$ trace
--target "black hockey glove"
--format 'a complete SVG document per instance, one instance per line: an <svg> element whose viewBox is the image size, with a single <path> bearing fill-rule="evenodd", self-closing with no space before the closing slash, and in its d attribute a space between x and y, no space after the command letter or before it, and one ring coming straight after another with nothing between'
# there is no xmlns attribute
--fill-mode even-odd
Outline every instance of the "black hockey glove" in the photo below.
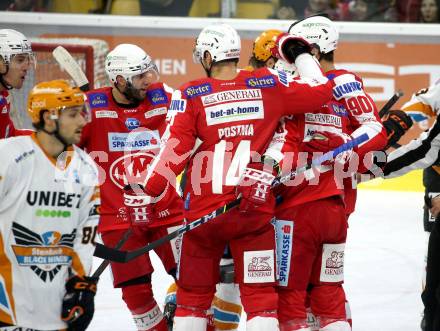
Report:
<svg viewBox="0 0 440 331"><path fill-rule="evenodd" d="M94 297L96 293L98 279L96 278L84 276L85 277L75 276L66 281L66 294L64 295L62 307L62 320L68 324L68 331L85 331L93 318L94 310Z"/></svg>
<svg viewBox="0 0 440 331"><path fill-rule="evenodd" d="M281 33L277 38L274 46L271 50L273 56L279 59L281 59L289 63L294 63L297 57L302 54L306 53L311 54L311 45L303 38L299 36L294 35L287 33Z"/></svg>
<svg viewBox="0 0 440 331"><path fill-rule="evenodd" d="M399 139L410 129L413 124L411 117L407 115L404 111L398 110L390 110L387 114L383 119L383 124L387 132L388 141L387 148L396 144Z"/></svg>

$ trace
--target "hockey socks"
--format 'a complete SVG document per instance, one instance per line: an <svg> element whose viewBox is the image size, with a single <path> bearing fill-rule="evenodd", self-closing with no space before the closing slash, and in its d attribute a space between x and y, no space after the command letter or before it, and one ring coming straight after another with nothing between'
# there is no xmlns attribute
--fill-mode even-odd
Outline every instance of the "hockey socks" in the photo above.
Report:
<svg viewBox="0 0 440 331"><path fill-rule="evenodd" d="M166 322L159 307L153 297L153 291L152 293L151 283L145 283L143 284L133 285L122 287L122 296L132 315L138 331L166 331L168 330Z"/></svg>

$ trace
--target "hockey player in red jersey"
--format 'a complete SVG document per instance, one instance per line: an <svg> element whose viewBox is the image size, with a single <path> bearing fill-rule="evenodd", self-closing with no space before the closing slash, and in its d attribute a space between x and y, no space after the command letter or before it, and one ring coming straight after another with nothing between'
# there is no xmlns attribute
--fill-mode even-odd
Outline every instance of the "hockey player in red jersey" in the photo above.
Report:
<svg viewBox="0 0 440 331"><path fill-rule="evenodd" d="M84 128L81 144L98 163L101 173L101 217L99 227L104 244L114 247L129 227L133 225L133 230L122 249L134 249L144 245L175 230L183 218L182 211L184 205L171 184L157 204L156 221L151 224L140 219L133 219L132 211L142 207L143 202L130 192L125 192L123 188L129 184L143 183L150 163L158 152L161 138L166 128L166 115L171 96L172 89L158 81L157 69L151 58L138 46L130 44L121 44L111 51L106 58L105 69L113 85L87 92L88 100L92 110L92 122ZM167 330L166 323L153 296L151 282L152 266L148 254L125 264L111 263L115 287L122 288L122 296L132 314L138 330ZM159 247L156 251L163 263L167 272L174 276L176 268L177 245L175 240L170 243Z"/></svg>
<svg viewBox="0 0 440 331"><path fill-rule="evenodd" d="M182 241L179 263L177 299L177 306L174 330L206 330L206 311L210 306L219 277L218 266L225 246L229 244L235 264L235 278L240 287L242 304L247 314L247 329L252 331L259 330L278 330L277 307L274 229L270 223L273 213L274 198L268 192L273 173L247 168L248 162L257 161L266 148L281 116L296 112L301 113L312 107L317 107L331 99L332 82L323 77L319 67L310 54L309 45L300 38L284 35L278 40L277 47L280 53L296 64L301 75L315 78L289 82L275 72L265 68L252 72L243 70L237 73L237 65L241 50L240 38L233 28L225 24L214 24L203 29L197 39L193 55L196 62L202 65L208 77L196 80L186 84L174 92L169 111L170 121L170 134L158 157L150 168L145 190L149 196L159 196L178 173L187 165L187 182L184 196L190 196L189 210L184 211L189 222L235 199L238 192L243 195L239 210L233 210L204 225L185 234ZM250 192L245 185L237 186L242 176L257 180L261 185L258 192ZM157 207L154 203L148 205L148 213L154 213ZM200 146L191 154L197 137L201 140Z"/></svg>
<svg viewBox="0 0 440 331"><path fill-rule="evenodd" d="M23 86L27 73L35 63L34 55L31 48L31 44L24 35L17 31L9 29L0 29L0 139L20 135L28 135L33 131L27 130L20 130L16 129L10 117L10 95L8 91L12 89L19 89Z"/></svg>
<svg viewBox="0 0 440 331"><path fill-rule="evenodd" d="M323 16L313 16L297 22L290 27L289 32L297 34L304 38L310 43L315 46L312 52L319 61L326 76L335 82L334 93L334 99L343 104L348 115L350 115L349 125L344 132L351 135L354 138L358 137L365 133L369 135L369 140L359 146L356 150L359 160L359 172L364 172L371 164L371 157L365 157L368 152L382 150L387 144L387 133L381 122L376 106L372 99L365 91L362 79L357 75L344 69L336 69L334 62L334 52L336 49L339 35L332 21ZM344 182L346 211L347 217L354 211L356 198L356 178L346 178ZM313 140L312 145L319 150L325 152L328 148L327 140Z"/></svg>
<svg viewBox="0 0 440 331"><path fill-rule="evenodd" d="M320 330L332 331L351 330L350 325L347 320L345 295L342 286L344 249L348 226L346 215L352 211L354 201L344 201L344 183L351 186L351 181L343 181L344 176L350 179L358 169L355 160L351 172L343 172L353 152L349 151L337 157L335 161L334 170L321 168L322 173L316 172L307 180L303 178L296 178L294 182L287 184L281 192L283 199L276 212L278 239L283 242L278 253L280 269L279 290L279 314L281 329L286 331L301 330L310 330L307 324L305 302L308 284L311 283L310 301L312 312L317 316ZM355 149L362 165L366 153L386 147L387 138L373 101L363 90L362 80L355 75L345 70L335 70L333 63L333 51L337 48L338 32L330 20L321 16L313 16L291 26L290 32L303 37L313 45L312 51L320 62L328 78L335 80L334 99L322 107L313 109L304 115L286 118L266 154L277 161L294 153L298 159L298 152L327 152L352 139L367 132L369 140Z"/></svg>

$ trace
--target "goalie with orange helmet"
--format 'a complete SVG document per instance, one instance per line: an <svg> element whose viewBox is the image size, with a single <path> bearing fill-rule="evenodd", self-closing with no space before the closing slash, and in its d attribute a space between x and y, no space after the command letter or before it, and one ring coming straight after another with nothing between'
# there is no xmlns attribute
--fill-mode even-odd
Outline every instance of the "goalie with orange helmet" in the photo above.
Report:
<svg viewBox="0 0 440 331"><path fill-rule="evenodd" d="M19 89L22 87L28 71L35 65L35 60L31 48L31 44L24 35L17 31L9 29L0 29L0 117L0 139L16 135L29 134L26 131L16 130L9 114L10 110L10 96L8 91L12 89Z"/></svg>

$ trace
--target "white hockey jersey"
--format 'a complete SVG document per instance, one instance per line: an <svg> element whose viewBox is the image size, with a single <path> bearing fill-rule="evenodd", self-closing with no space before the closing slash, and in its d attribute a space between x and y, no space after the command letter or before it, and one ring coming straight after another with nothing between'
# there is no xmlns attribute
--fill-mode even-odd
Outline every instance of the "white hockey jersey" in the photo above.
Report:
<svg viewBox="0 0 440 331"><path fill-rule="evenodd" d="M412 117L415 122L421 122L426 120L432 117L436 117L440 111L440 81L438 81L433 85L429 86L428 88L424 88L420 90L416 93L412 95L411 99L402 106L402 110L408 113Z"/></svg>
<svg viewBox="0 0 440 331"><path fill-rule="evenodd" d="M92 159L84 152L75 146L69 152L68 162L62 165L46 154L39 145L34 135L0 140L0 325L14 325L41 330L57 330L66 328L66 324L60 318L66 280L73 274L87 275L91 272L94 238L98 221L99 193L98 186L98 171Z"/></svg>

